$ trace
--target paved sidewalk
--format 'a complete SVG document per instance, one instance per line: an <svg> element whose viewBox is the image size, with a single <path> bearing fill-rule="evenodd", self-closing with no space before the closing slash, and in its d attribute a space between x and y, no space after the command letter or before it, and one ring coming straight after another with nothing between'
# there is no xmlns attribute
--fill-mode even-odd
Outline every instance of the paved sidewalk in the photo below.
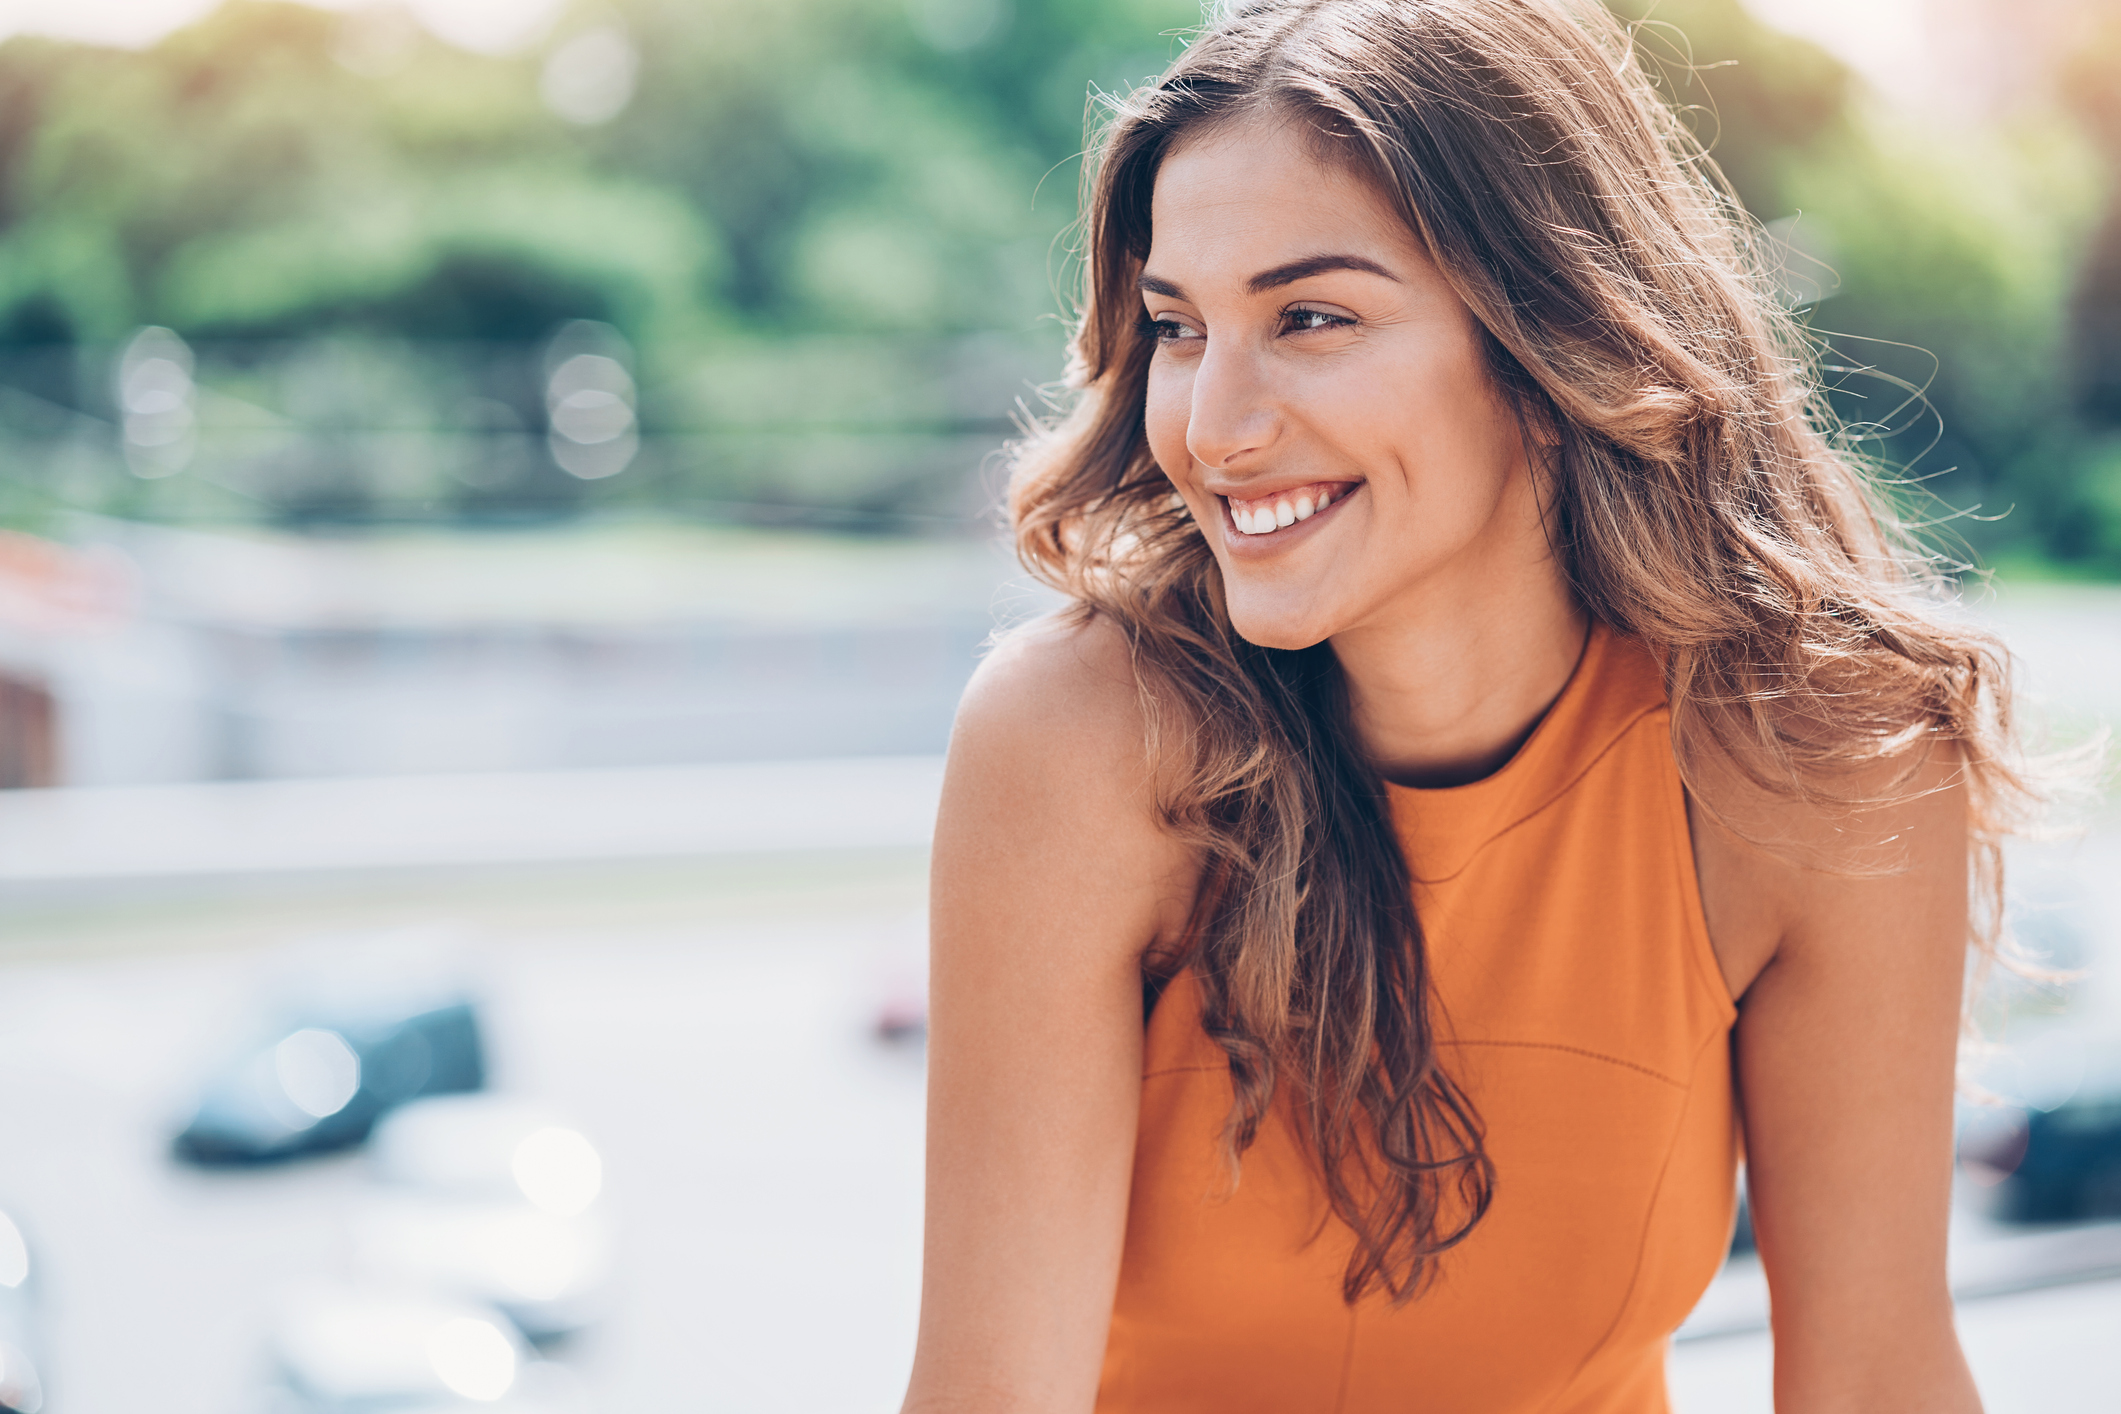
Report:
<svg viewBox="0 0 2121 1414"><path fill-rule="evenodd" d="M270 890L258 879L172 904L81 903L0 924L0 1199L29 1226L49 1278L54 1408L70 1414L262 1414L259 1338L277 1291L338 1269L368 1182L358 1157L248 1174L200 1174L171 1164L165 1142L200 1073L248 1029L297 959L285 945L324 932L332 949L358 951L369 935L415 926L443 936L487 1003L497 1084L571 1114L606 1155L610 1198L622 1224L621 1303L609 1323L557 1353L582 1379L580 1414L677 1414L705 1408L792 1414L885 1414L897 1405L917 1316L923 1078L918 1054L880 1046L869 1034L879 1002L919 964L926 868L917 847L866 850L301 879L298 889ZM1961 1318L1993 1414L2103 1410L2115 1379L2116 1282L1968 1301ZM1769 1342L1761 1333L1683 1341L1672 1356L1679 1414L1768 1411ZM817 1331L832 1331L832 1359L817 1358Z"/></svg>
<svg viewBox="0 0 2121 1414"><path fill-rule="evenodd" d="M148 881L299 873L357 875L368 871L872 848L926 848L940 788L942 759L915 756L574 771L200 783L0 792L0 898L18 898L41 886L77 883L109 891Z"/></svg>
<svg viewBox="0 0 2121 1414"><path fill-rule="evenodd" d="M1982 1396L1985 1414L2106 1414L2117 1407L2116 1386L2121 1380L2121 1280L2066 1286L1962 1302L1957 1315L1961 1341ZM1674 1414L1774 1414L1772 1387L1772 1343L1765 1332L1676 1344L1669 1365Z"/></svg>
<svg viewBox="0 0 2121 1414"><path fill-rule="evenodd" d="M941 776L933 756L649 769L261 782L0 794L0 1201L25 1221L48 1276L54 1414L262 1414L259 1337L277 1291L343 1264L345 1227L367 1189L358 1158L250 1174L201 1175L170 1164L166 1138L201 1073L254 1025L298 939L331 932L339 949L392 927L452 929L491 1020L497 1084L560 1106L601 1146L624 1230L619 1311L560 1355L582 1377L581 1411L650 1414L705 1408L825 1414L896 1408L917 1311L922 1080L918 1055L881 1047L868 1034L879 1001L920 966L926 844ZM2120 1375L2121 1282L2099 1281L1966 1301L1960 1323L1991 1414L2111 1409ZM2032 594L2005 603L2006 629L2034 661L2034 681L2077 719L2112 715L2121 695L2121 597L2080 594L2051 606ZM1739 1267L1717 1289L1722 1335L1680 1342L1671 1360L1678 1414L1745 1414L1773 1407L1758 1292ZM2121 833L2027 853L2018 876L2079 963L2121 956ZM2024 1239L2004 1257L1959 1257L1970 1286L2022 1286L2036 1247L2048 1248L2044 1279L2099 1269L2114 1233ZM2104 1025L2121 1021L2121 992L2111 960L2081 989L2075 1011Z"/></svg>

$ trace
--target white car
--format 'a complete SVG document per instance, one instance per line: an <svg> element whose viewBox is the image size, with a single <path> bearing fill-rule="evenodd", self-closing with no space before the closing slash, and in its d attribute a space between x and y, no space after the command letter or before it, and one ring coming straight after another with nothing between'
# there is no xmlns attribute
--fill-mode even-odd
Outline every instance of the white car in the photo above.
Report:
<svg viewBox="0 0 2121 1414"><path fill-rule="evenodd" d="M561 1338L599 1318L608 1302L613 1251L610 1222L598 1202L602 1185L602 1158L581 1133L538 1106L502 1095L439 1096L407 1104L383 1119L370 1140L370 1161L379 1189L351 1222L355 1267L369 1279L407 1283L494 1306L534 1340Z"/></svg>
<svg viewBox="0 0 2121 1414"><path fill-rule="evenodd" d="M37 1414L44 1404L44 1393L35 1360L32 1301L34 1285L30 1250L18 1226L4 1210L0 1210L0 1414Z"/></svg>
<svg viewBox="0 0 2121 1414"><path fill-rule="evenodd" d="M270 1340L272 1354L290 1393L317 1414L357 1414L386 1409L396 1414L434 1414L478 1408L492 1414L559 1414L556 1406L538 1397L535 1358L510 1321L491 1308L414 1291L372 1286L319 1286L291 1293L281 1302Z"/></svg>

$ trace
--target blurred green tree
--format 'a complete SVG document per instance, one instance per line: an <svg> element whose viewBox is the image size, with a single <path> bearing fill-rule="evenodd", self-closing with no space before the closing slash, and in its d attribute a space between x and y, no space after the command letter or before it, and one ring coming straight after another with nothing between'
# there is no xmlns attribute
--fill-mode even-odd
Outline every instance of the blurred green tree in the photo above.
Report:
<svg viewBox="0 0 2121 1414"><path fill-rule="evenodd" d="M32 400L0 407L0 433L48 436L70 407L109 416L103 363L62 351L111 349L141 325L163 325L204 346L283 350L202 361L199 415L229 473L108 486L99 504L136 513L244 515L277 505L455 508L794 500L885 507L961 467L1024 380L1054 376L1081 149L1096 90L1121 91L1162 69L1200 17L1187 0L583 0L529 51L495 58L451 49L390 8L332 14L274 0L231 0L207 19L138 54L16 38L0 46L0 382ZM2121 457L2113 453L2121 215L2091 240L2121 157L2110 96L2121 91L2121 40L2082 45L2073 60L2070 109L2032 109L1977 133L1893 120L1844 66L1815 46L1768 29L1735 0L1611 0L1746 205L1813 276L1807 316L1843 363L1888 376L1842 376L1837 406L1853 424L1888 423L1867 445L1959 507L2012 514L1955 527L1978 546L2121 570ZM613 325L639 351L647 451L627 476L583 487L524 453L471 453L471 438L539 438L544 410L532 348L565 320ZM364 420L398 439L355 450ZM303 427L318 432L304 461L288 448ZM1911 408L1892 378L1926 391Z"/></svg>
<svg viewBox="0 0 2121 1414"><path fill-rule="evenodd" d="M2111 179L2077 126L2051 103L2030 102L1988 124L1948 124L1895 113L1871 95L1838 59L1755 20L1736 0L1609 0L1616 12L1636 22L1668 94L1681 107L1750 212L1768 226L1802 293L1807 323L1825 343L1836 408L1859 446L1891 472L1919 484L1904 499L1913 515L1945 517L1939 539L1981 552L2073 556L2081 529L2076 491L2099 452L2076 407L2069 309L2096 212Z"/></svg>
<svg viewBox="0 0 2121 1414"><path fill-rule="evenodd" d="M616 23L640 54L637 92L614 121L576 128L540 103L540 56L475 57L408 30L385 55L348 60L349 28L370 21L267 0L236 0L142 54L18 39L0 47L0 340L109 339L151 322L199 339L370 328L413 337L535 338L562 317L603 318L643 343L701 338L740 322L761 331L995 329L1047 312L1049 245L1073 208L1073 172L1040 184L1081 149L1086 83L1124 87L1165 64L1195 7L1183 0L1011 4L1009 0L805 0L773 5L638 0L564 22L559 35Z"/></svg>
<svg viewBox="0 0 2121 1414"><path fill-rule="evenodd" d="M109 341L144 323L170 326L190 337L279 336L354 327L425 337L534 338L566 316L620 320L645 336L689 333L720 259L714 227L678 194L620 172L602 171L539 102L529 65L481 58L416 41L401 70L379 80L352 73L332 56L340 18L298 6L239 0L143 54L20 41L0 47L0 208L7 216L0 249L0 329L21 329L25 310L42 311L37 333Z"/></svg>

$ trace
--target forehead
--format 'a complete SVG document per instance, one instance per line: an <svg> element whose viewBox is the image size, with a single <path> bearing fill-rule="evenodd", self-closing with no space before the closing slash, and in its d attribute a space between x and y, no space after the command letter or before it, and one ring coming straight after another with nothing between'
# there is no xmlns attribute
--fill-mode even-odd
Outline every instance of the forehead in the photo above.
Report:
<svg viewBox="0 0 2121 1414"><path fill-rule="evenodd" d="M1152 240L1148 269L1161 275L1230 275L1239 279L1294 259L1327 253L1364 255L1395 270L1428 264L1420 242L1383 194L1347 164L1323 159L1292 120L1262 114L1183 140L1160 164L1152 198Z"/></svg>

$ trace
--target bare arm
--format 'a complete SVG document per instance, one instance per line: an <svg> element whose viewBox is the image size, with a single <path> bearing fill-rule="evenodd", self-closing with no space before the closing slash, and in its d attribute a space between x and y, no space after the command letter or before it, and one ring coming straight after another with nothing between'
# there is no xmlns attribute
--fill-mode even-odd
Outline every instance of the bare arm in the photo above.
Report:
<svg viewBox="0 0 2121 1414"><path fill-rule="evenodd" d="M1109 627L1075 631L1043 625L1006 644L974 679L954 731L932 866L932 978L925 1262L919 1339L906 1411L1087 1411L1093 1405L1120 1263L1139 1099L1142 1034L1141 954L1182 920L1189 890L1185 852L1160 829L1144 767L1142 724L1122 642Z"/></svg>
<svg viewBox="0 0 2121 1414"><path fill-rule="evenodd" d="M1791 845L1795 860L1745 845L1696 815L1697 855L1712 935L1739 1002L1737 1057L1754 1223L1773 1298L1776 1408L1780 1414L1970 1414L1981 1406L1957 1342L1944 1263L1952 1160L1952 1099L1968 912L1965 797L1942 750L1911 784L1929 794L1839 822L1791 802L1747 809L1747 821ZM1805 867L1804 859L1847 858L1851 849L1869 870L1851 875Z"/></svg>

